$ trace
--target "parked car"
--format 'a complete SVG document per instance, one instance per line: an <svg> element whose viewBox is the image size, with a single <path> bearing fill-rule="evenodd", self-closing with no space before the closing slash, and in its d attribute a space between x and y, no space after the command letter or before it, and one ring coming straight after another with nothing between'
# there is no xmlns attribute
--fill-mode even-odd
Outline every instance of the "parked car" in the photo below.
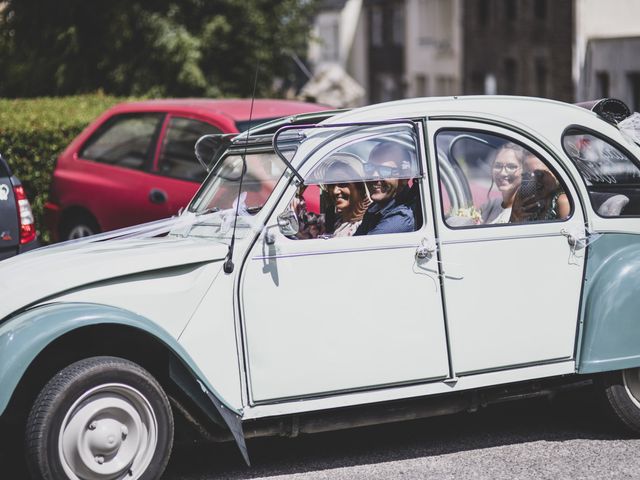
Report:
<svg viewBox="0 0 640 480"><path fill-rule="evenodd" d="M640 294L640 220L637 215L640 174L637 116L614 115L604 106L596 111L544 99L487 96L408 100L376 105L316 118L303 116L268 124L236 137L214 162L210 174L181 216L41 249L0 263L0 420L25 419L26 455L34 478L159 478L168 461L175 425L188 423L210 440L236 442L247 463L246 438L271 435L287 436L473 410L488 404L596 384L622 423L640 433ZM316 187L323 223L312 230L300 199L308 187ZM365 202L365 217L344 218L351 196ZM341 236L346 221L357 223L354 236ZM499 207L493 220L484 217Z"/></svg>
<svg viewBox="0 0 640 480"><path fill-rule="evenodd" d="M0 154L0 261L15 255L38 247L39 243L33 215L30 204L24 189L18 178L13 175L5 159Z"/></svg>
<svg viewBox="0 0 640 480"><path fill-rule="evenodd" d="M213 133L236 133L268 120L283 116L328 109L320 105L287 100L255 100L251 115L251 100L169 99L120 104L108 110L85 129L59 156L54 170L49 199L45 206L45 220L54 240L73 239L140 223L168 217L187 205L206 173L193 156L193 146L200 136Z"/></svg>

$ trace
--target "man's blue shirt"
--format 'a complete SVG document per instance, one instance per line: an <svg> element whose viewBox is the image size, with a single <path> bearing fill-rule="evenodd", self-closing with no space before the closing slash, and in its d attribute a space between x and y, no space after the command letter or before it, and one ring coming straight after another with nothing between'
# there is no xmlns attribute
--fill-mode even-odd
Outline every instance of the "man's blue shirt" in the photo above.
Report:
<svg viewBox="0 0 640 480"><path fill-rule="evenodd" d="M363 221L354 234L355 236L394 233L410 232L415 230L415 223L413 211L408 205L399 202L394 198L386 204L382 205L375 203L369 207L363 218Z"/></svg>

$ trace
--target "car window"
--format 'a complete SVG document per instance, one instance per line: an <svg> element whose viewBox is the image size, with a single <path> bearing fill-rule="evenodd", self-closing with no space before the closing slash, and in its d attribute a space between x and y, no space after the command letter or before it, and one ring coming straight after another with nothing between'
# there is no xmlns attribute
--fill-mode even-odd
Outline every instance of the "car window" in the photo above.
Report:
<svg viewBox="0 0 640 480"><path fill-rule="evenodd" d="M198 139L204 135L223 133L219 129L207 123L188 118L172 117L169 122L165 136L163 140L158 165L158 169L163 175L200 182L204 180L207 173L197 160L194 153L194 147Z"/></svg>
<svg viewBox="0 0 640 480"><path fill-rule="evenodd" d="M80 157L100 162L138 170L143 170L149 166L154 152L155 142L164 114L156 113L146 113L142 114L127 114L114 116L102 125L88 140L83 146L79 153Z"/></svg>
<svg viewBox="0 0 640 480"><path fill-rule="evenodd" d="M443 130L436 135L436 147L442 206L445 223L452 228L538 222L561 221L569 217L572 210L572 202L560 177L543 157L509 138L497 135L473 131Z"/></svg>
<svg viewBox="0 0 640 480"><path fill-rule="evenodd" d="M311 155L316 162L291 203L291 207L298 217L299 229L296 239L305 239L356 236L411 232L419 229L422 224L421 198L419 180L421 175L417 153L415 132L409 125L395 126L388 128L365 126L322 132L308 132L312 143L314 133L322 140L312 146ZM301 146L296 155L308 150Z"/></svg>
<svg viewBox="0 0 640 480"><path fill-rule="evenodd" d="M569 129L563 137L563 147L566 153L576 166L586 185L593 208L600 216L607 217L635 216L640 215L640 170L636 159L604 139L584 131L576 129Z"/></svg>

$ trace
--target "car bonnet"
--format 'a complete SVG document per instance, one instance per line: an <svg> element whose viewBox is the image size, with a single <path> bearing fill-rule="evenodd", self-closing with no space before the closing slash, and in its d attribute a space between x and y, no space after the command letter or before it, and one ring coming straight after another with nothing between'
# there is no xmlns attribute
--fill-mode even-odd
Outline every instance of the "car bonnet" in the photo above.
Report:
<svg viewBox="0 0 640 480"><path fill-rule="evenodd" d="M217 261L224 259L228 247L200 238L168 236L170 237L123 239L95 242L66 243L37 250L0 262L0 290L2 297L0 304L0 321L13 313L70 290L123 276L184 265Z"/></svg>

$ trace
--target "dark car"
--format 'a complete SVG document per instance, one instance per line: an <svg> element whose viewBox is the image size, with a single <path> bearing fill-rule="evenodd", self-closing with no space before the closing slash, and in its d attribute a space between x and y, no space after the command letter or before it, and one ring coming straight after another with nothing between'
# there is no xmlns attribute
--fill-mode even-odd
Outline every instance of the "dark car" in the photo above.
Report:
<svg viewBox="0 0 640 480"><path fill-rule="evenodd" d="M30 250L39 246L32 210L23 187L18 179L12 173L7 163L0 154L0 260L7 258L22 252Z"/></svg>

